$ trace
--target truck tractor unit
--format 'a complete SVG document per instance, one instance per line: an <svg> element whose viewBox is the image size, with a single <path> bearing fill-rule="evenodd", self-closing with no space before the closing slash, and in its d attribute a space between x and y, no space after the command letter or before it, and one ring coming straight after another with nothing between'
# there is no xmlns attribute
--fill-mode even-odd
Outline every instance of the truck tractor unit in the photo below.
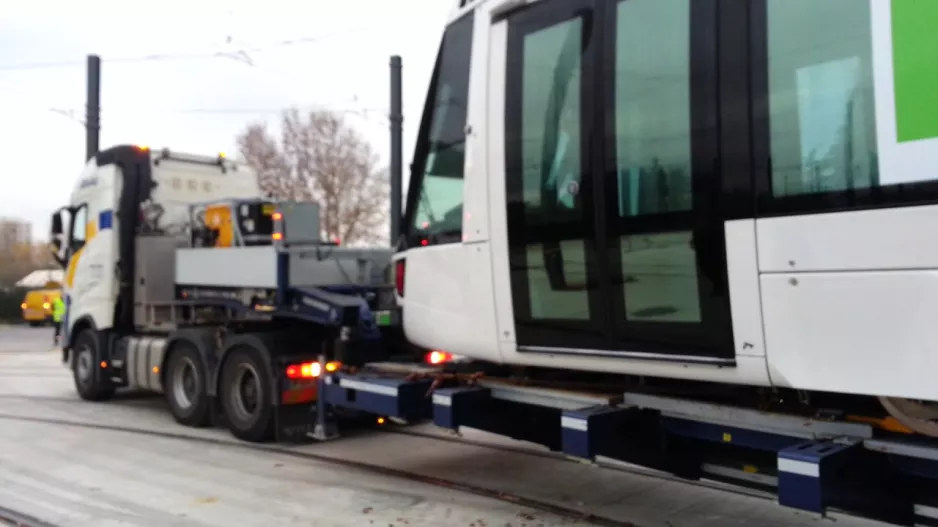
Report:
<svg viewBox="0 0 938 527"><path fill-rule="evenodd" d="M316 394L314 381L321 373L319 356L329 356L328 370L342 361L350 365L386 357L395 338L381 334L396 321L389 275L391 249L352 249L322 240L318 205L311 203L278 203L262 198L254 172L220 157L203 157L133 146L118 146L99 153L88 162L68 205L52 216L56 255L66 268L63 349L82 399L109 399L119 387L163 393L176 420L187 425L205 425L222 416L234 435L256 442L278 433L287 436L298 421L301 436Z"/></svg>

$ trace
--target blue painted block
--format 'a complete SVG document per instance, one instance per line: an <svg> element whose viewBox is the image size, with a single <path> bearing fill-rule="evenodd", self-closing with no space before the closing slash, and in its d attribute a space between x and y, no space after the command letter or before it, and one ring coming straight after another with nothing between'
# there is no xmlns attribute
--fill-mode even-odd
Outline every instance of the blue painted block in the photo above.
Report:
<svg viewBox="0 0 938 527"><path fill-rule="evenodd" d="M486 388L476 387L438 388L432 396L432 410L434 423L438 426L454 430L474 422L479 411L484 411L477 403L490 398L490 391Z"/></svg>
<svg viewBox="0 0 938 527"><path fill-rule="evenodd" d="M320 394L327 404L337 407L365 412L383 416L394 417L409 420L417 420L427 418L430 412L430 400L427 394L432 381L428 379L414 380L393 379L377 377L346 375L329 375L324 378L324 393Z"/></svg>
<svg viewBox="0 0 938 527"><path fill-rule="evenodd" d="M587 459L591 459L601 454L603 442L615 436L618 427L622 425L625 418L632 410L628 408L620 408L605 406L595 406L574 410L565 410L561 416L561 435L563 452L568 455Z"/></svg>
<svg viewBox="0 0 938 527"><path fill-rule="evenodd" d="M843 444L826 441L821 442L809 441L792 446L779 451L777 460L778 464L778 498L781 505L820 514L825 512L830 503L831 495L835 489L836 482L834 472L863 447L858 443L849 443Z"/></svg>

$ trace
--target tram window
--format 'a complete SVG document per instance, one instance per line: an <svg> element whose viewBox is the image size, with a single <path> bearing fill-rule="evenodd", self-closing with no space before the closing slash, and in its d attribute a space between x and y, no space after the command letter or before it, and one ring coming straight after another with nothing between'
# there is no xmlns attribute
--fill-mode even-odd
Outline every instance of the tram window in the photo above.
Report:
<svg viewBox="0 0 938 527"><path fill-rule="evenodd" d="M767 16L768 88L772 191L775 197L869 188L878 185L878 173L870 3L853 0L767 0Z"/></svg>
<svg viewBox="0 0 938 527"><path fill-rule="evenodd" d="M582 19L576 18L527 34L524 41L522 72L522 92L523 104L521 128L523 199L527 226L565 225L582 217L582 203L578 196L581 174L581 54L583 27ZM585 241L581 239L561 240L549 245L534 243L527 246L528 277L532 318L539 319L589 320L590 316L588 298Z"/></svg>
<svg viewBox="0 0 938 527"><path fill-rule="evenodd" d="M623 222L618 228L627 321L636 322L683 322L696 323L701 321L698 287L697 259L690 231L657 230L638 227L644 218L689 211L693 208L692 184L691 63L691 0L627 0L618 4L615 57L615 127L619 216Z"/></svg>
<svg viewBox="0 0 938 527"><path fill-rule="evenodd" d="M576 197L581 177L580 134L580 55L582 20L574 19L525 36L522 83L523 89L522 142L523 199L529 225L569 221L564 217L572 211L579 213Z"/></svg>
<svg viewBox="0 0 938 527"><path fill-rule="evenodd" d="M424 112L430 112L427 137L417 139L423 142L422 149L426 157L420 162L415 162L415 168L423 173L414 174L413 182L419 186L419 195L409 206L416 207L412 222L412 233L424 239L430 238L433 243L459 242L461 238L462 225L463 187L469 79L473 26L473 15L469 14L449 27L444 36L432 86L434 91L430 95Z"/></svg>
<svg viewBox="0 0 938 527"><path fill-rule="evenodd" d="M616 117L616 142L619 215L629 217L685 211L692 209L691 134L690 1L629 0L619 3L617 10L615 95Z"/></svg>

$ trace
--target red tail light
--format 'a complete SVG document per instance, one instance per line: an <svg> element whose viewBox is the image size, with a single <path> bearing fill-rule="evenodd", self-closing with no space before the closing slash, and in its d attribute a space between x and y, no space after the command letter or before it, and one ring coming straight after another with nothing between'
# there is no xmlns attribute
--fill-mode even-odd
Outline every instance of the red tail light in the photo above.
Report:
<svg viewBox="0 0 938 527"><path fill-rule="evenodd" d="M286 367L286 374L287 378L292 380L303 379L310 379L318 377L321 373L321 365L317 362L306 362L308 363L292 364Z"/></svg>
<svg viewBox="0 0 938 527"><path fill-rule="evenodd" d="M438 350L434 350L427 353L425 357L425 361L430 364L434 365L438 365L450 361L454 357L450 353Z"/></svg>
<svg viewBox="0 0 938 527"><path fill-rule="evenodd" d="M306 362L302 363L292 364L288 365L285 372L288 379L294 380L309 379L313 379L319 377L322 369L319 362ZM325 370L330 373L337 371L341 367L341 363L336 361L331 361L326 363Z"/></svg>
<svg viewBox="0 0 938 527"><path fill-rule="evenodd" d="M404 297L405 273L405 260L402 259L396 262L395 267L395 285L396 291L399 297Z"/></svg>

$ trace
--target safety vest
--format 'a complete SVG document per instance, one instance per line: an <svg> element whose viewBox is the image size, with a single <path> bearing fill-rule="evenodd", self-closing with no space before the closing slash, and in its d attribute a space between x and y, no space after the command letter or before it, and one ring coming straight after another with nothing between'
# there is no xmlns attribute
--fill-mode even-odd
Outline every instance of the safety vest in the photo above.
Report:
<svg viewBox="0 0 938 527"><path fill-rule="evenodd" d="M66 310L65 304L61 297L57 297L54 301L53 306L53 319L55 323L61 322Z"/></svg>

